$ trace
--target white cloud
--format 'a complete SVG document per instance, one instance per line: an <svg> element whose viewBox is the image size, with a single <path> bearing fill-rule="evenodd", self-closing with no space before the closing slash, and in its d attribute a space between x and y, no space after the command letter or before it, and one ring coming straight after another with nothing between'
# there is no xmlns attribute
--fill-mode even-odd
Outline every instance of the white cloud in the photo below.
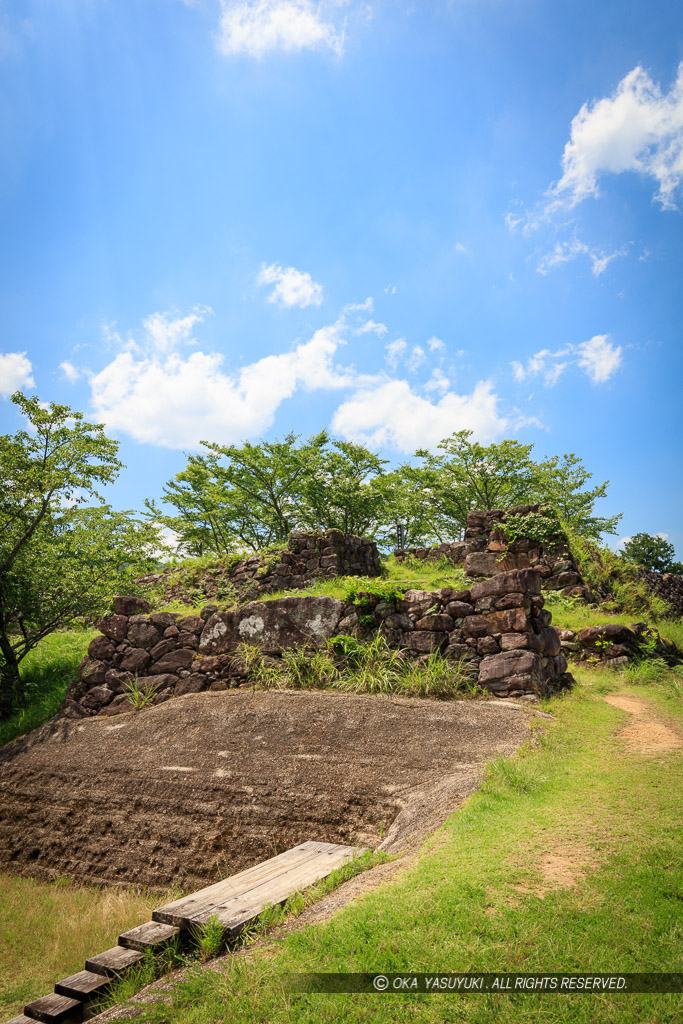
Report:
<svg viewBox="0 0 683 1024"><path fill-rule="evenodd" d="M268 302L277 303L288 308L295 306L303 308L311 305L320 306L323 299L323 289L321 285L313 281L309 273L301 272L292 267L284 269L275 263L267 267L264 263L257 277L257 284L273 284L274 288L268 297Z"/></svg>
<svg viewBox="0 0 683 1024"><path fill-rule="evenodd" d="M498 414L498 398L488 381L479 381L470 395L459 395L450 391L435 403L416 394L406 380L390 380L360 389L337 409L332 420L332 430L351 440L371 445L392 447L404 452L412 452L419 446L435 447L439 441L460 429L472 429L477 440L488 442L501 435L509 422Z"/></svg>
<svg viewBox="0 0 683 1024"><path fill-rule="evenodd" d="M430 352L441 352L445 351L445 344L442 340L435 336L433 336L426 342Z"/></svg>
<svg viewBox="0 0 683 1024"><path fill-rule="evenodd" d="M411 372L415 372L425 361L426 357L424 350L421 346L417 345L413 347L407 363L408 368Z"/></svg>
<svg viewBox="0 0 683 1024"><path fill-rule="evenodd" d="M74 366L71 362L67 361L60 362L60 369L62 372L63 376L68 382L73 383L80 378L81 372L78 367Z"/></svg>
<svg viewBox="0 0 683 1024"><path fill-rule="evenodd" d="M385 346L386 358L387 363L392 369L396 369L400 360L407 349L407 344L404 338L399 338L389 343Z"/></svg>
<svg viewBox="0 0 683 1024"><path fill-rule="evenodd" d="M438 392L445 394L448 390L450 386L450 382L439 368L435 368L430 378L424 386L424 389L428 392Z"/></svg>
<svg viewBox="0 0 683 1024"><path fill-rule="evenodd" d="M344 312L362 312L360 311L372 312L374 308L374 301L372 297L367 297L365 301L361 303L353 303L347 304L344 308Z"/></svg>
<svg viewBox="0 0 683 1024"><path fill-rule="evenodd" d="M593 383L604 383L611 377L622 364L622 350L620 346L614 346L608 339L608 335L597 335L578 346L579 357L578 364L590 378Z"/></svg>
<svg viewBox="0 0 683 1024"><path fill-rule="evenodd" d="M622 363L622 350L620 346L614 346L608 339L609 335L597 335L577 346L569 345L552 353L549 349L541 350L530 357L525 364L514 360L511 365L515 380L521 382L534 377L542 376L544 385L548 387L555 386L566 369L573 364L577 366L595 383L604 383L613 375Z"/></svg>
<svg viewBox="0 0 683 1024"><path fill-rule="evenodd" d="M314 3L309 0L221 0L220 34L217 47L224 54L230 56L241 54L259 58L270 51L281 50L289 53L306 49L330 49L340 57L344 51L344 27L338 28L332 21L326 20L325 9L335 4Z"/></svg>
<svg viewBox="0 0 683 1024"><path fill-rule="evenodd" d="M524 219L521 215L516 215L509 212L505 216L505 223L511 233L515 233L517 229Z"/></svg>
<svg viewBox="0 0 683 1024"><path fill-rule="evenodd" d="M143 324L149 342L155 351L161 353L168 353L187 343L196 344L195 340L191 337L195 324L203 322L205 315L214 313L210 307L196 306L191 313L184 317L179 317L171 313L155 313L144 319Z"/></svg>
<svg viewBox="0 0 683 1024"><path fill-rule="evenodd" d="M7 398L18 390L35 387L35 382L32 375L32 365L25 352L0 354L0 397Z"/></svg>
<svg viewBox="0 0 683 1024"><path fill-rule="evenodd" d="M599 254L595 252L591 253L592 274L596 277L600 276L614 259L627 256L628 254L628 246L624 246L619 250L609 253L603 253Z"/></svg>
<svg viewBox="0 0 683 1024"><path fill-rule="evenodd" d="M384 292L392 295L396 294L396 286L393 284L389 284L384 288Z"/></svg>
<svg viewBox="0 0 683 1024"><path fill-rule="evenodd" d="M354 329L354 333L359 335L369 333L374 333L380 338L385 336L388 332L388 328L384 323L376 322L372 319L365 322L358 328Z"/></svg>
<svg viewBox="0 0 683 1024"><path fill-rule="evenodd" d="M574 207L585 199L599 194L598 182L602 175L635 172L654 179L658 186L655 198L666 208L676 208L675 196L683 181L683 62L678 66L678 75L668 94L663 94L660 87L641 66L637 66L624 77L612 95L584 105L572 121L569 140L565 147L562 161L563 175L547 192L550 199L545 212Z"/></svg>
<svg viewBox="0 0 683 1024"><path fill-rule="evenodd" d="M543 255L536 269L540 273L545 276L551 269L573 260L582 255L589 256L591 263L591 271L595 277L600 276L614 259L628 255L628 244L620 249L609 253L603 251L591 250L589 246L575 237L570 240L556 242L553 248Z"/></svg>
<svg viewBox="0 0 683 1024"><path fill-rule="evenodd" d="M147 329L146 348L121 350L104 369L90 378L91 398L95 413L109 428L128 434L138 441L173 448L197 449L202 439L230 442L261 434L271 425L279 405L299 389L336 389L358 384L368 380L333 364L335 353L344 342L342 337L343 323L342 319L336 324L319 329L308 342L300 344L292 351L265 357L234 372L223 370L224 356L195 350L188 355L178 351L159 348L157 335ZM167 319L170 337L182 335L184 329ZM159 323L156 318L148 318L146 322Z"/></svg>
<svg viewBox="0 0 683 1024"><path fill-rule="evenodd" d="M570 241L565 241L557 242L553 248L543 256L536 269L541 275L546 275L548 271L562 264L573 260L581 254L589 254L589 247L575 238Z"/></svg>
<svg viewBox="0 0 683 1024"><path fill-rule="evenodd" d="M459 241L455 243L454 248L455 251L463 254L467 254L468 250L464 244Z"/></svg>

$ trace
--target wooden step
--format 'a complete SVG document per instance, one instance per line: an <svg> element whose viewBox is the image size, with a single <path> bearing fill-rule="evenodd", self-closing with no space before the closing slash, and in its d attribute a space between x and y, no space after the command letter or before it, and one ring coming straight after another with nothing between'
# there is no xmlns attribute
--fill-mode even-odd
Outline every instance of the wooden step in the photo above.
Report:
<svg viewBox="0 0 683 1024"><path fill-rule="evenodd" d="M55 984L55 992L68 997L85 1001L107 988L110 983L110 979L100 974L85 970L61 980Z"/></svg>
<svg viewBox="0 0 683 1024"><path fill-rule="evenodd" d="M186 928L203 923L216 916L230 936L236 934L268 905L282 903L295 892L319 881L363 851L353 847L327 843L307 842L272 859L198 892L153 911L153 919L168 922Z"/></svg>
<svg viewBox="0 0 683 1024"><path fill-rule="evenodd" d="M112 977L124 973L132 966L144 959L144 953L132 949L117 945L87 960L85 966L86 970L107 977Z"/></svg>
<svg viewBox="0 0 683 1024"><path fill-rule="evenodd" d="M21 1015L16 1016L10 1020L3 1022L3 1024L34 1024L35 1018L28 1017L24 1014L19 1014Z"/></svg>
<svg viewBox="0 0 683 1024"><path fill-rule="evenodd" d="M36 1020L50 1024L60 1024L60 1022L81 1022L83 1013L83 1003L79 1000L55 993L46 996L33 1001L24 1007L24 1012L29 1019Z"/></svg>
<svg viewBox="0 0 683 1024"><path fill-rule="evenodd" d="M154 949L167 943L176 936L180 934L180 929L176 926L157 922L152 920L121 934L118 939L119 945L144 952L148 948Z"/></svg>
<svg viewBox="0 0 683 1024"><path fill-rule="evenodd" d="M176 925L182 928L188 928L197 915L220 904L232 896L238 894L251 886L275 877L287 867L297 863L301 863L315 855L329 844L310 842L306 842L255 866L155 910L152 915L154 921Z"/></svg>

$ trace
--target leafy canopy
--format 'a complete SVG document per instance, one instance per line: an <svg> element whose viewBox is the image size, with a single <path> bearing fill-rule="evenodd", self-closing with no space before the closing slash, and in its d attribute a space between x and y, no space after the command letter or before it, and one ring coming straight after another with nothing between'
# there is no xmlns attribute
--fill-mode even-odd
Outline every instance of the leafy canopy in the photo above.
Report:
<svg viewBox="0 0 683 1024"><path fill-rule="evenodd" d="M151 557L158 544L157 530L136 520L130 512L116 512L103 502L97 488L114 480L122 466L117 456L118 444L104 435L102 425L84 423L82 415L65 406L53 404L46 408L36 397L27 397L18 392L11 397L29 423L15 434L0 436L0 476L5 484L0 495L0 718L11 714L14 704L24 701L18 664L42 638L81 615L92 614L106 606L115 590L130 586L134 577L149 567Z"/></svg>
<svg viewBox="0 0 683 1024"><path fill-rule="evenodd" d="M627 541L621 553L623 558L630 562L652 571L683 574L683 564L675 561L675 552L674 545L662 537L642 532L636 534Z"/></svg>

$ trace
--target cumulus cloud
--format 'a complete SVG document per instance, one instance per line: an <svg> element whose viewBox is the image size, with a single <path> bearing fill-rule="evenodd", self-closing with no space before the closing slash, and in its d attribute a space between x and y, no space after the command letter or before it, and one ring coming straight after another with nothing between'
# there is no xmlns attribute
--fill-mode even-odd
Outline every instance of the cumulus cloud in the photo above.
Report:
<svg viewBox="0 0 683 1024"><path fill-rule="evenodd" d="M59 364L63 376L68 382L73 383L80 378L81 372L78 367L77 367L68 361L64 361Z"/></svg>
<svg viewBox="0 0 683 1024"><path fill-rule="evenodd" d="M577 346L569 345L554 352L548 349L543 349L531 356L525 364L514 360L511 365L515 380L519 382L540 376L545 386L550 387L554 386L568 367L574 364L586 374L593 383L605 383L618 369L622 363L622 348L613 344L607 335L597 335Z"/></svg>
<svg viewBox="0 0 683 1024"><path fill-rule="evenodd" d="M574 207L587 198L599 194L599 180L603 175L634 172L653 179L657 185L655 197L664 208L675 208L676 194L683 181L683 63L680 63L676 80L668 93L663 93L660 87L641 66L637 66L624 77L612 95L583 105L571 123L570 138L565 147L562 162L562 178L548 190L549 201L545 212Z"/></svg>
<svg viewBox="0 0 683 1024"><path fill-rule="evenodd" d="M445 352L445 344L442 340L435 336L432 336L427 342L428 349L432 352Z"/></svg>
<svg viewBox="0 0 683 1024"><path fill-rule="evenodd" d="M384 289L385 294L389 294L393 295L396 294L396 285L392 284L388 284Z"/></svg>
<svg viewBox="0 0 683 1024"><path fill-rule="evenodd" d="M508 426L508 422L498 411L499 398L492 390L491 382L480 380L470 394L461 395L451 392L447 393L436 403L415 393L408 382L403 380L389 380L361 388L337 409L332 420L332 430L348 439L374 446L395 448L403 452L412 452L419 446L435 447L439 441L460 429L471 429L478 441L487 442L499 437Z"/></svg>
<svg viewBox="0 0 683 1024"><path fill-rule="evenodd" d="M146 332L144 345L127 346L100 372L90 377L91 399L95 414L111 428L132 436L135 440L171 448L198 449L201 439L216 439L226 443L261 434L271 426L278 406L298 390L335 389L356 385L363 380L354 373L334 365L334 355L343 343L343 321L317 330L309 341L300 344L292 351L265 357L236 371L225 369L223 354L194 351L188 353L158 344L159 335L146 326L151 322L155 327L163 319L169 327L166 337L177 338L185 334L187 345L190 341L185 327L180 326L187 318L172 319L165 313L145 320Z"/></svg>
<svg viewBox="0 0 683 1024"><path fill-rule="evenodd" d="M19 389L36 387L32 374L32 365L25 352L0 353L0 397L7 398Z"/></svg>
<svg viewBox="0 0 683 1024"><path fill-rule="evenodd" d="M326 9L339 5L314 3L309 0L221 0L220 32L218 42L219 51L228 56L243 54L252 57L259 58L272 51L296 52L306 49L329 49L341 57L344 47L344 28L327 19Z"/></svg>
<svg viewBox="0 0 683 1024"><path fill-rule="evenodd" d="M597 335L578 346L579 357L578 364L594 383L604 383L615 373L622 363L622 350L620 346L614 346L608 339L608 335Z"/></svg>
<svg viewBox="0 0 683 1024"><path fill-rule="evenodd" d="M311 305L320 306L323 299L323 289L321 285L313 281L310 274L299 271L293 267L284 269L275 263L267 267L264 263L257 277L257 284L274 286L268 297L268 301L289 308L296 306L303 308Z"/></svg>
<svg viewBox="0 0 683 1024"><path fill-rule="evenodd" d="M413 348L407 362L408 369L412 372L416 372L419 367L426 361L426 355L423 348L417 344Z"/></svg>
<svg viewBox="0 0 683 1024"><path fill-rule="evenodd" d="M450 386L450 382L439 368L435 368L433 371L431 376L424 386L424 390L428 392L439 392L443 394L447 392Z"/></svg>

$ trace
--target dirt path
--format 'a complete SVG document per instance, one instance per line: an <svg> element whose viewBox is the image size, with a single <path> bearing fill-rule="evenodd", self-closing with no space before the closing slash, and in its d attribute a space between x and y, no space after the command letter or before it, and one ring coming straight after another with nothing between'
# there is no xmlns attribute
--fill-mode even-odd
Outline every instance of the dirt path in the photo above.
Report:
<svg viewBox="0 0 683 1024"><path fill-rule="evenodd" d="M398 851L435 829L479 783L485 762L496 756L511 754L527 737L533 710L500 702L446 702L298 691L232 692L187 695L139 713L130 713L116 719L58 720L0 749L0 858L14 870L48 879L64 874L86 882L133 882L162 887L174 882L188 890L310 839L366 845Z"/></svg>
<svg viewBox="0 0 683 1024"><path fill-rule="evenodd" d="M626 723L618 734L628 747L639 754L654 755L667 752L683 746L683 737L655 715L650 703L638 697L621 694L605 696L606 702L632 716L632 720Z"/></svg>

